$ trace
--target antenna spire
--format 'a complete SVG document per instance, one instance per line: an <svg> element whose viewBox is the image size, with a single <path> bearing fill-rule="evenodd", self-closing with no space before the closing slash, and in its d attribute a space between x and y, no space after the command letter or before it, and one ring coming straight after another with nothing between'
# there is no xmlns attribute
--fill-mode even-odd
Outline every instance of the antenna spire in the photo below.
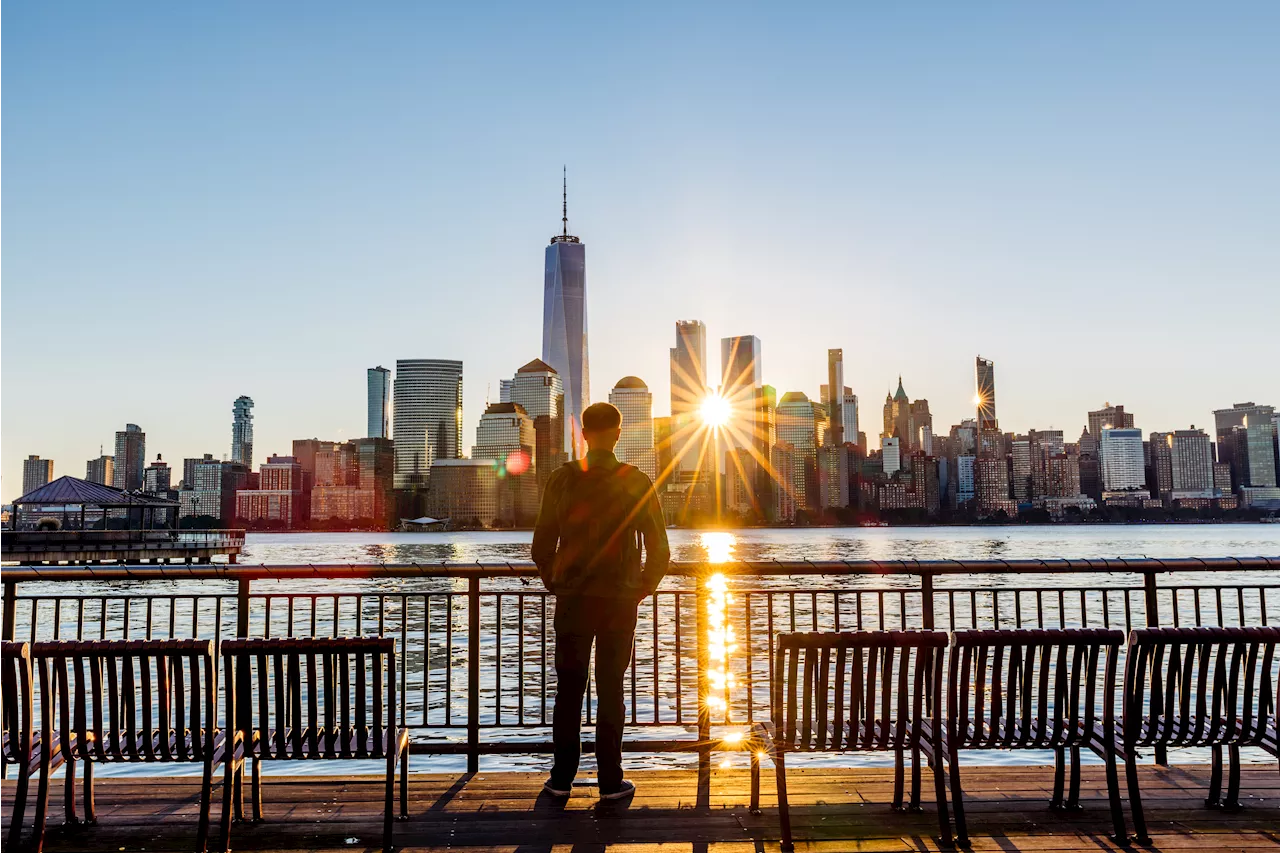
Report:
<svg viewBox="0 0 1280 853"><path fill-rule="evenodd" d="M562 189L562 214L563 236L568 236L567 227L567 165L562 166L562 178L563 182Z"/></svg>

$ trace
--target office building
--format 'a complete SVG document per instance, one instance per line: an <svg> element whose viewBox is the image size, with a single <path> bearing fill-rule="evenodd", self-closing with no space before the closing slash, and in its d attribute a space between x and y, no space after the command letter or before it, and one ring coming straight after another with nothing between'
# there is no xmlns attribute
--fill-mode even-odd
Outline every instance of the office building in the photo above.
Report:
<svg viewBox="0 0 1280 853"><path fill-rule="evenodd" d="M655 481L655 485L661 492L674 471L675 459L672 437L673 431L673 419L669 417L654 417L653 422L653 429L657 471L658 475Z"/></svg>
<svg viewBox="0 0 1280 853"><path fill-rule="evenodd" d="M844 386L840 406L840 422L844 443L858 444L860 432L859 421L858 398L849 386ZM832 403L829 384L822 384L820 388L820 399L823 406L830 410Z"/></svg>
<svg viewBox="0 0 1280 853"><path fill-rule="evenodd" d="M996 456L984 455L977 458L973 465L977 508L979 516L988 517L1002 513L1011 517L1017 515L1017 503L1009 498L1009 469L1005 458Z"/></svg>
<svg viewBox="0 0 1280 853"><path fill-rule="evenodd" d="M390 421L392 398L392 379L390 370L379 365L367 370L367 436L374 438L391 438Z"/></svg>
<svg viewBox="0 0 1280 853"><path fill-rule="evenodd" d="M585 281L585 246L578 237L569 235L567 228L567 193L566 189L562 220L562 234L552 238L545 254L542 354L542 361L554 369L561 379L565 401L563 447L576 459L580 454L582 412L589 406L589 367L587 325L587 297Z"/></svg>
<svg viewBox="0 0 1280 853"><path fill-rule="evenodd" d="M760 339L756 336L744 336L721 338L721 394L727 398L731 399L740 394L749 397L750 393L763 384L762 371L762 349ZM701 333L705 334L705 327Z"/></svg>
<svg viewBox="0 0 1280 853"><path fill-rule="evenodd" d="M706 365L706 327L700 320L676 322L676 346L670 349L670 408L673 417L697 412L707 392Z"/></svg>
<svg viewBox="0 0 1280 853"><path fill-rule="evenodd" d="M1142 435L1140 430L1132 428L1103 428L1100 433L1099 450L1101 467L1102 487L1104 492L1132 491L1145 489L1146 485Z"/></svg>
<svg viewBox="0 0 1280 853"><path fill-rule="evenodd" d="M144 476L145 458L145 434L137 424L127 424L125 431L116 431L113 477L113 487L125 491L136 491L142 488Z"/></svg>
<svg viewBox="0 0 1280 853"><path fill-rule="evenodd" d="M481 459L442 459L434 461L431 472L431 486L427 504L429 516L449 522L449 526L455 529L493 527L499 520L499 484L498 467L493 460Z"/></svg>
<svg viewBox="0 0 1280 853"><path fill-rule="evenodd" d="M851 468L855 463L851 453L850 446L842 443L838 445L827 444L817 449L817 470L819 489L819 508L824 509L835 509L844 508L850 505L850 494L849 489Z"/></svg>
<svg viewBox="0 0 1280 853"><path fill-rule="evenodd" d="M882 470L885 476L892 476L901 470L902 453L901 440L895 436L881 436L881 450Z"/></svg>
<svg viewBox="0 0 1280 853"><path fill-rule="evenodd" d="M397 360L393 389L393 430L395 453L395 488L400 489L417 489L426 486L434 460L461 458L463 362L453 360L422 359Z"/></svg>
<svg viewBox="0 0 1280 853"><path fill-rule="evenodd" d="M309 519L310 504L303 487L302 467L294 457L273 455L260 466L258 489L242 489L236 492L236 516L239 521L249 526L264 526L291 529L304 526Z"/></svg>
<svg viewBox="0 0 1280 853"><path fill-rule="evenodd" d="M955 498L957 506L963 506L976 498L975 472L975 457L971 455L961 455L956 457L956 483Z"/></svg>
<svg viewBox="0 0 1280 853"><path fill-rule="evenodd" d="M477 427L475 444L472 449L472 458L492 460L497 468L499 501L497 517L505 526L532 526L536 518L538 507L537 475L534 468L535 430L533 421L518 403L493 403L488 406Z"/></svg>
<svg viewBox="0 0 1280 853"><path fill-rule="evenodd" d="M1237 491L1243 488L1274 488L1278 485L1274 449L1276 424L1268 417L1245 418L1245 423L1233 427L1227 439L1224 443L1229 450L1228 457Z"/></svg>
<svg viewBox="0 0 1280 853"><path fill-rule="evenodd" d="M114 478L114 457L106 455L100 455L97 459L89 460L86 465L86 481L108 486L112 485Z"/></svg>
<svg viewBox="0 0 1280 853"><path fill-rule="evenodd" d="M156 460L145 469L143 491L148 494L159 495L165 494L171 490L171 468L163 460L161 455L157 454Z"/></svg>
<svg viewBox="0 0 1280 853"><path fill-rule="evenodd" d="M726 450L725 475L725 507L728 512L740 514L749 521L766 518L759 502L756 491L759 463L749 450L744 448Z"/></svg>
<svg viewBox="0 0 1280 853"><path fill-rule="evenodd" d="M803 463L794 447L784 440L780 440L771 447L770 458L773 474L774 521L788 523L794 519L798 508L798 497L803 481L797 482L796 471L803 468Z"/></svg>
<svg viewBox="0 0 1280 853"><path fill-rule="evenodd" d="M1088 432L1093 436L1101 438L1102 429L1128 429L1134 427L1134 416L1126 412L1123 405L1112 406L1108 401L1101 410L1088 412Z"/></svg>
<svg viewBox="0 0 1280 853"><path fill-rule="evenodd" d="M568 460L564 442L564 392L560 376L554 368L539 359L534 359L520 368L508 384L507 399L500 401L519 404L533 421L535 433L534 463L539 498L551 473Z"/></svg>
<svg viewBox="0 0 1280 853"><path fill-rule="evenodd" d="M253 419L252 410L254 406L253 400L247 396L241 396L233 403L233 425L231 451L231 461L240 463L251 469L253 464Z"/></svg>
<svg viewBox="0 0 1280 853"><path fill-rule="evenodd" d="M499 382L499 402L512 402L512 391L514 384L514 380L502 379Z"/></svg>
<svg viewBox="0 0 1280 853"><path fill-rule="evenodd" d="M1204 431L1192 425L1190 429L1173 431L1167 438L1170 458L1171 490L1176 498L1179 493L1212 493L1214 489L1214 468L1211 439Z"/></svg>
<svg viewBox="0 0 1280 853"><path fill-rule="evenodd" d="M977 417L979 433L998 429L996 409L995 374L993 361L984 359L980 356L976 358L975 366Z"/></svg>
<svg viewBox="0 0 1280 853"><path fill-rule="evenodd" d="M54 461L50 459L42 459L37 455L30 455L23 463L23 487L22 494L26 495L47 484L53 479L53 469Z"/></svg>
<svg viewBox="0 0 1280 853"><path fill-rule="evenodd" d="M636 376L627 376L618 381L609 396L609 402L617 408L622 415L621 436L615 448L615 454L620 461L630 464L644 472L652 482L657 476L657 460L655 448L652 409L652 395L644 382Z"/></svg>
<svg viewBox="0 0 1280 853"><path fill-rule="evenodd" d="M796 510L811 511L817 508L818 495L817 488L816 452L819 441L816 407L803 392L786 392L779 402L776 411L776 430L778 444L786 443L791 449Z"/></svg>

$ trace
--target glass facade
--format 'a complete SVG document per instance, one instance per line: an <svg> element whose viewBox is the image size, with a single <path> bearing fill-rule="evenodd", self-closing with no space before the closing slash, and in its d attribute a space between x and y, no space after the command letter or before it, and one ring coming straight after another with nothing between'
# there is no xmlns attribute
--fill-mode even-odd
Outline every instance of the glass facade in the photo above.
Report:
<svg viewBox="0 0 1280 853"><path fill-rule="evenodd" d="M391 393L392 389L391 371L381 366L367 369L367 437L378 438L390 438Z"/></svg>
<svg viewBox="0 0 1280 853"><path fill-rule="evenodd" d="M233 428L231 454L231 461L239 463L251 468L253 463L253 419L252 410L254 406L253 400L247 396L241 396L233 403Z"/></svg>
<svg viewBox="0 0 1280 853"><path fill-rule="evenodd" d="M617 458L640 469L653 481L658 477L652 413L652 395L644 382L637 377L629 376L619 381L609 394L609 402L619 410L622 416L621 436L615 450Z"/></svg>
<svg viewBox="0 0 1280 853"><path fill-rule="evenodd" d="M397 361L393 397L393 424L395 452L395 489L408 489L426 486L434 461L441 459L456 459L461 457L463 362L454 360L412 359Z"/></svg>
<svg viewBox="0 0 1280 853"><path fill-rule="evenodd" d="M542 361L554 369L561 379L565 403L563 444L576 459L579 454L573 451L581 444L581 414L590 403L587 322L587 301L585 281L585 246L575 237L566 235L553 238L545 253Z"/></svg>
<svg viewBox="0 0 1280 853"><path fill-rule="evenodd" d="M1099 444L1103 491L1127 491L1145 488L1145 470L1142 434L1140 430L1131 428L1103 429L1101 431Z"/></svg>

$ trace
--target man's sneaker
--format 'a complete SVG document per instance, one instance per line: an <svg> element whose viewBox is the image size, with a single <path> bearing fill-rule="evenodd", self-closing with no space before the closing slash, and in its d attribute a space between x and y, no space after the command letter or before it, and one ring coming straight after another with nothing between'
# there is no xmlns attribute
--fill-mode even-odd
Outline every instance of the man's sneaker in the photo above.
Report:
<svg viewBox="0 0 1280 853"><path fill-rule="evenodd" d="M605 800L619 800L629 797L635 793L635 785L631 782L627 780L623 780L617 790L607 792L602 789L600 795L600 799Z"/></svg>
<svg viewBox="0 0 1280 853"><path fill-rule="evenodd" d="M543 791L555 797L566 798L570 796L571 792L570 788L556 788L549 779L543 786Z"/></svg>

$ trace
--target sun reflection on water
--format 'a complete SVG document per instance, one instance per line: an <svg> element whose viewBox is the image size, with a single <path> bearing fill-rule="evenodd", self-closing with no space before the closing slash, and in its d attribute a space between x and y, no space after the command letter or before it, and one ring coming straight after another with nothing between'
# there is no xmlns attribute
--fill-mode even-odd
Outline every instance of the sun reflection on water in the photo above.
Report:
<svg viewBox="0 0 1280 853"><path fill-rule="evenodd" d="M734 559L733 552L736 542L736 537L732 532L720 531L709 531L700 533L700 544L706 553L706 562L716 564L728 562Z"/></svg>

